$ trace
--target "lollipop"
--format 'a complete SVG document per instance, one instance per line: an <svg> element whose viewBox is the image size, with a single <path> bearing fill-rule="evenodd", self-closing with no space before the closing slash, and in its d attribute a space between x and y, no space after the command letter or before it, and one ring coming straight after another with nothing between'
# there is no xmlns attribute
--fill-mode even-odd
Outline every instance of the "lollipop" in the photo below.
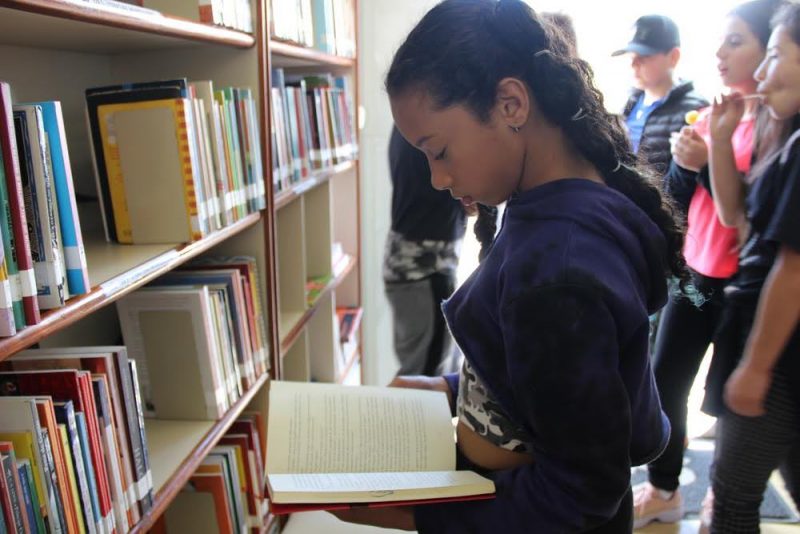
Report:
<svg viewBox="0 0 800 534"><path fill-rule="evenodd" d="M685 121L688 125L692 125L698 120L699 116L699 112L696 110L692 110L688 112L687 112L685 116Z"/></svg>

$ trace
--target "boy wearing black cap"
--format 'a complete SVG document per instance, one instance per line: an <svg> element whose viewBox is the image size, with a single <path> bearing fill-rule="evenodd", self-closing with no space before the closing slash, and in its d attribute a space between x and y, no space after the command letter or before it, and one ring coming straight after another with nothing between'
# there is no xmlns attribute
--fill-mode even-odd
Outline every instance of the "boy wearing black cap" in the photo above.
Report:
<svg viewBox="0 0 800 534"><path fill-rule="evenodd" d="M673 72L680 58L680 40L678 28L674 21L663 15L645 15L636 20L634 37L624 48L614 52L614 56L629 54L635 82L634 88L624 109L623 114L634 151L643 156L659 175L665 175L671 161L670 136L672 132L678 132L685 123L684 118L688 111L707 106L709 102L696 92L691 82L674 80Z"/></svg>

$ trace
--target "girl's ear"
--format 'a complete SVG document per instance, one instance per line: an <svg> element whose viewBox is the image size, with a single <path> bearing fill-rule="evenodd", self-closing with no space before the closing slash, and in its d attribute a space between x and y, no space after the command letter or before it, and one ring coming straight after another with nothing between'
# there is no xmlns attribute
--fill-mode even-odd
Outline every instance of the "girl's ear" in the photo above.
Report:
<svg viewBox="0 0 800 534"><path fill-rule="evenodd" d="M497 107L500 117L510 128L515 129L520 128L527 122L531 109L531 103L526 84L517 78L509 77L503 79L498 83L497 94Z"/></svg>

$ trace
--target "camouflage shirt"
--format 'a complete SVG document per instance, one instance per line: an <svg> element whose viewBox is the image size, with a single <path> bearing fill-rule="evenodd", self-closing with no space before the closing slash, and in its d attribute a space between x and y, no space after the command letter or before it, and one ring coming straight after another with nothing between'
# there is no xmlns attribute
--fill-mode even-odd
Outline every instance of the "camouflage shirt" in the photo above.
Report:
<svg viewBox="0 0 800 534"><path fill-rule="evenodd" d="M450 274L454 275L457 269L462 240L450 241L442 241L430 240L416 241L405 239L401 234L390 230L386 243L383 268L383 274L385 282L406 282L420 280L430 276L435 273Z"/></svg>
<svg viewBox="0 0 800 534"><path fill-rule="evenodd" d="M511 420L500 405L493 397L467 360L465 358L460 372L459 387L457 398L457 415L459 420L476 433L498 447L516 452L523 452L532 453L532 438L526 430Z"/></svg>

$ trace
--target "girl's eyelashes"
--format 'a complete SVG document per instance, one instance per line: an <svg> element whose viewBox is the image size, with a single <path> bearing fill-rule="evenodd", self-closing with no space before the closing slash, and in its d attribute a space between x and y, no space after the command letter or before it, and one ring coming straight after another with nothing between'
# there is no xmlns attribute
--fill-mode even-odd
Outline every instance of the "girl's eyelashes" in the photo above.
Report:
<svg viewBox="0 0 800 534"><path fill-rule="evenodd" d="M439 154L434 157L435 160L438 161L442 160L445 158L447 147L445 147Z"/></svg>

